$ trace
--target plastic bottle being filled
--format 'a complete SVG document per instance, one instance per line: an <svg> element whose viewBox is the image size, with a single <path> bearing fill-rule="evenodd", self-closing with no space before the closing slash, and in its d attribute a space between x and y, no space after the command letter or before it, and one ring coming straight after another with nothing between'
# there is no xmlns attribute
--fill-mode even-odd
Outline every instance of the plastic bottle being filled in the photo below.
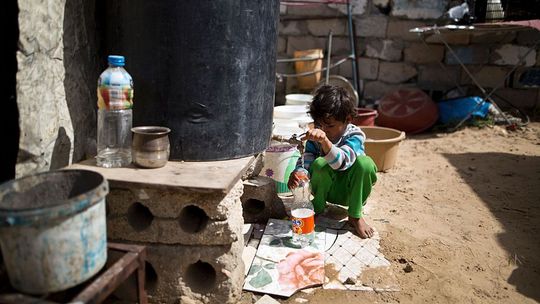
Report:
<svg viewBox="0 0 540 304"><path fill-rule="evenodd" d="M99 76L97 89L98 101L97 126L97 165L105 168L128 166L131 162L131 138L133 95L133 82L132 78L124 68L125 60L124 56L110 55L108 58L109 67Z"/></svg>
<svg viewBox="0 0 540 304"><path fill-rule="evenodd" d="M309 173L304 169L306 176L302 181L299 186L292 190L294 198L291 208L292 221L293 243L294 243L303 247L309 246L314 240L314 230L315 226L314 215L314 208L311 202L311 195L309 179Z"/></svg>

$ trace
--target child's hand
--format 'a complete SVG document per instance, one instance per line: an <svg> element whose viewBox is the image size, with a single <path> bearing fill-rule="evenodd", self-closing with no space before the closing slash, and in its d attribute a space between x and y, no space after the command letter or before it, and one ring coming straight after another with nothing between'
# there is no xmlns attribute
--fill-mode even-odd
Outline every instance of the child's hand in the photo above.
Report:
<svg viewBox="0 0 540 304"><path fill-rule="evenodd" d="M299 170L295 170L290 174L288 182L288 188L292 190L293 189L298 187L302 181L309 181L309 177L307 171L304 169L297 169Z"/></svg>
<svg viewBox="0 0 540 304"><path fill-rule="evenodd" d="M304 140L309 140L320 143L321 145L322 150L325 155L331 150L333 144L332 143L323 130L319 129L315 128L317 129L312 129L306 132L305 136L301 139Z"/></svg>
<svg viewBox="0 0 540 304"><path fill-rule="evenodd" d="M326 133L323 130L319 129L310 129L312 130L308 130L302 140L309 140L322 143L327 140L328 140Z"/></svg>

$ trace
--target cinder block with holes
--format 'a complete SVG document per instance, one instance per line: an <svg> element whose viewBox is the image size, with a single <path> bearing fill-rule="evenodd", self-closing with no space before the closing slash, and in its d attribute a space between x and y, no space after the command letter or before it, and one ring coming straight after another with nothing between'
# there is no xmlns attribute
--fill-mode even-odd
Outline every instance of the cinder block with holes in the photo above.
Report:
<svg viewBox="0 0 540 304"><path fill-rule="evenodd" d="M243 223L240 197L242 193L243 186L240 180L227 194L218 192L208 193L184 193L169 189L160 189L130 185L119 187L112 184L107 200L107 223L109 239L169 244L206 245L218 245L229 244L239 239Z"/></svg>
<svg viewBox="0 0 540 304"><path fill-rule="evenodd" d="M243 215L245 223L254 223L268 220L270 218L282 218L286 216L285 207L281 198L277 194L274 180L264 176L255 176L244 181L244 190L241 199L243 210Z"/></svg>
<svg viewBox="0 0 540 304"><path fill-rule="evenodd" d="M238 241L228 245L216 246L200 246L145 244L147 249L146 275L145 284L150 303L237 303L241 295L244 276L244 265L241 257L243 248L243 241ZM125 300L136 301L136 280L132 277L131 280L119 287L115 293L115 295Z"/></svg>

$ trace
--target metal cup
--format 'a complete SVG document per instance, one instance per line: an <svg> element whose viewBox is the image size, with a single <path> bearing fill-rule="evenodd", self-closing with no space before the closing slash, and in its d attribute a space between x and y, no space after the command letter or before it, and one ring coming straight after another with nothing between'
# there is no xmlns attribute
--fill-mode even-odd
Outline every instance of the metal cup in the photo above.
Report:
<svg viewBox="0 0 540 304"><path fill-rule="evenodd" d="M132 149L132 158L135 165L145 168L157 168L165 166L169 158L170 152L170 144L168 135L171 131L168 127L152 126L141 126L139 127L135 127L130 130L133 132Z"/></svg>

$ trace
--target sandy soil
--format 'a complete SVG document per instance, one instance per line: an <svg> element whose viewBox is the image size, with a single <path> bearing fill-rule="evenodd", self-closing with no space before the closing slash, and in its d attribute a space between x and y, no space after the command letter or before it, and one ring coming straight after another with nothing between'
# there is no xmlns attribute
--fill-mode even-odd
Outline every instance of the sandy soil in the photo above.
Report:
<svg viewBox="0 0 540 304"><path fill-rule="evenodd" d="M434 133L411 136L401 144L396 166L388 172L379 174L379 180L368 203L373 205L367 220L382 234L381 251L390 261L401 288L401 292L363 292L316 290L309 294L300 292L282 303L298 303L307 300L311 303L537 303L540 298L540 123L533 123L522 130L508 133L502 127L468 128L450 134ZM258 296L245 294L252 299Z"/></svg>

